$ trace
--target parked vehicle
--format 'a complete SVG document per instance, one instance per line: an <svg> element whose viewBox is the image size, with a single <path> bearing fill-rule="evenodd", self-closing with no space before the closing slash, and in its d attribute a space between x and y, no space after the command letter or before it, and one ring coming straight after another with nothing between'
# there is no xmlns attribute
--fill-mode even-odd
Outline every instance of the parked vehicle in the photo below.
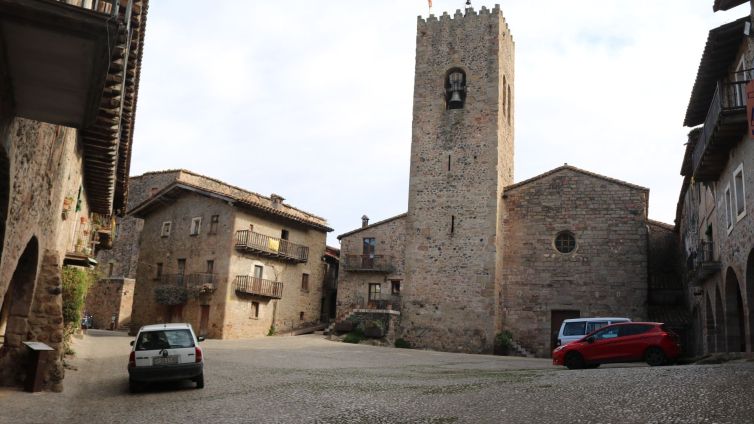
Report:
<svg viewBox="0 0 754 424"><path fill-rule="evenodd" d="M131 342L132 349L130 355L128 365L130 391L135 392L144 384L156 382L183 380L191 380L195 382L197 388L204 388L203 368L204 364L202 349L198 346L198 342L203 341L204 337L197 338L190 324L182 323L166 324L148 325L141 328L138 333L135 340Z"/></svg>
<svg viewBox="0 0 754 424"><path fill-rule="evenodd" d="M651 366L657 366L667 364L676 360L680 354L681 348L678 336L660 323L648 322L630 322L609 325L590 334L577 341L562 345L552 351L553 365L565 365L568 369L595 368L604 363L645 361Z"/></svg>
<svg viewBox="0 0 754 424"><path fill-rule="evenodd" d="M93 326L93 316L87 312L85 312L81 320L81 326L82 330L87 330L92 328Z"/></svg>
<svg viewBox="0 0 754 424"><path fill-rule="evenodd" d="M567 319L562 322L557 338L556 346L560 346L580 339L586 335L603 327L612 324L632 321L628 318L612 317L595 317L591 318L581 318Z"/></svg>

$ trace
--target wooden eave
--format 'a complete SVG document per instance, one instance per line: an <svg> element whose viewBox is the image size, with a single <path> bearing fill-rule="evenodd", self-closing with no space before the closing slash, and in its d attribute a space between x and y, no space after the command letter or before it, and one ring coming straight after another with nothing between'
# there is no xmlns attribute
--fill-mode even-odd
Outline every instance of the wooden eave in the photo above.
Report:
<svg viewBox="0 0 754 424"><path fill-rule="evenodd" d="M713 6L713 11L716 12L721 10L726 11L732 8L749 2L748 0L715 0Z"/></svg>
<svg viewBox="0 0 754 424"><path fill-rule="evenodd" d="M684 121L684 126L693 127L703 124L706 117L716 89L716 83L728 74L745 36L744 31L744 24L750 20L750 15L721 26L710 31L700 63Z"/></svg>

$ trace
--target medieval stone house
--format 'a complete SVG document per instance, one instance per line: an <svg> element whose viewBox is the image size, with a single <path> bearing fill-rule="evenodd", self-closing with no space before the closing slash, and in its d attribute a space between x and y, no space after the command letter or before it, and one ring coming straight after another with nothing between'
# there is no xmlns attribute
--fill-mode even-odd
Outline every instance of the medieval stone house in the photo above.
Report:
<svg viewBox="0 0 754 424"><path fill-rule="evenodd" d="M46 343L55 350L43 363L43 387L62 391L63 319L61 293L61 269L63 265L92 266L96 249L109 245L111 215L124 212L128 180L130 153L148 0L72 0L67 2L45 1L0 1L0 198L0 333L3 337L0 349L0 384L19 384L29 380L25 368L28 352L22 342L33 341Z"/></svg>
<svg viewBox="0 0 754 424"><path fill-rule="evenodd" d="M684 180L679 199L676 222L679 231L687 301L691 305L693 342L691 346L696 354L716 352L754 352L754 194L754 147L751 130L753 125L747 112L746 101L753 89L749 82L754 78L754 41L747 35L752 23L751 14L710 31L702 56L684 121L686 127L697 127L690 131L681 170ZM714 0L714 10L725 10L746 3L746 0Z"/></svg>
<svg viewBox="0 0 754 424"><path fill-rule="evenodd" d="M418 20L413 123L408 208L407 213L369 225L366 216L361 228L341 235L341 270L338 287L338 318L344 318L364 308L383 311L401 310L396 335L419 347L450 351L491 352L496 334L507 329L526 350L546 357L552 347L552 336L564 318L583 316L626 316L635 320L648 318L648 282L655 270L648 268L652 240L667 240L667 226L647 220L649 190L567 165L513 185L514 79L514 42L498 5L492 11L485 8ZM662 235L649 237L654 230Z"/></svg>
<svg viewBox="0 0 754 424"><path fill-rule="evenodd" d="M241 338L294 331L320 324L323 296L323 281L329 268L325 243L327 231L331 231L324 219L290 206L278 195L266 197L185 170L173 171L176 179L130 210L129 214L144 220L139 239L139 252L131 327L132 331L145 324L164 322L189 322L203 335L213 338Z"/></svg>

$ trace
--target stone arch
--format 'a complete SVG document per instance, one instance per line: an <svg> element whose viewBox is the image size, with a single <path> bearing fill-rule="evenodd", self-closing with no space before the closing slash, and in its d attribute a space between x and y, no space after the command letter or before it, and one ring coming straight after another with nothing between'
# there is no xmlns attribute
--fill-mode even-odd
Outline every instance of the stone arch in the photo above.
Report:
<svg viewBox="0 0 754 424"><path fill-rule="evenodd" d="M707 293L704 297L705 297L705 322L706 344L706 352L708 353L717 352L716 343L716 329L714 311L713 313L711 294Z"/></svg>
<svg viewBox="0 0 754 424"><path fill-rule="evenodd" d="M715 334L715 343L717 352L724 352L726 349L725 324L725 317L721 291L718 283L715 287L716 294L715 299L715 325L716 329Z"/></svg>
<svg viewBox="0 0 754 424"><path fill-rule="evenodd" d="M754 248L749 253L749 257L746 261L746 308L749 315L749 351L754 353Z"/></svg>
<svg viewBox="0 0 754 424"><path fill-rule="evenodd" d="M22 340L27 339L29 314L31 309L39 261L39 245L36 237L32 237L20 257L5 294L0 317L0 329L4 335L3 349L10 348L20 348Z"/></svg>
<svg viewBox="0 0 754 424"><path fill-rule="evenodd" d="M743 304L739 282L737 276L731 267L727 269L725 283L725 321L726 325L725 329L727 344L727 351L732 352L740 352L745 351L745 346L744 327L745 323L743 311Z"/></svg>
<svg viewBox="0 0 754 424"><path fill-rule="evenodd" d="M9 195L10 185L10 162L4 147L0 144L0 264L2 264L5 236L5 232L8 208L10 199Z"/></svg>

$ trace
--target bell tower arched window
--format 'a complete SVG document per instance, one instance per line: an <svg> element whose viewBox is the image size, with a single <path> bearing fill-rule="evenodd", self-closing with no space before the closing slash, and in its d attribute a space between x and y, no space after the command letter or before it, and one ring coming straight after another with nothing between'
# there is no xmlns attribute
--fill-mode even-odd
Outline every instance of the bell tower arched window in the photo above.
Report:
<svg viewBox="0 0 754 424"><path fill-rule="evenodd" d="M466 75L464 71L458 68L453 68L447 72L445 79L445 91L446 109L463 109L465 104L466 96Z"/></svg>

